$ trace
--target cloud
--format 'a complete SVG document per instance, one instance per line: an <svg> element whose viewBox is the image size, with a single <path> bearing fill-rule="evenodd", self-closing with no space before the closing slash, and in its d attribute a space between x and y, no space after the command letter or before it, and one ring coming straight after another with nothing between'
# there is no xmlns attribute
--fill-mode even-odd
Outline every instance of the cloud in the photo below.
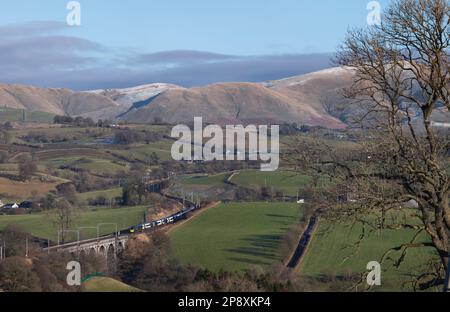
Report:
<svg viewBox="0 0 450 312"><path fill-rule="evenodd" d="M32 36L46 34L64 30L68 28L67 24L63 22L53 21L33 21L29 22L21 23L5 25L0 26L0 38L2 39L24 37L30 37Z"/></svg>
<svg viewBox="0 0 450 312"><path fill-rule="evenodd" d="M198 86L218 82L244 81L255 82L277 79L298 75L330 67L330 54L301 54L249 56L230 55L203 51L182 50L164 51L153 53L136 53L125 49L113 50L91 41L82 38L60 34L66 30L68 26L58 22L31 22L29 23L0 26L0 83L13 83L28 84L45 87L66 87L79 90L126 87L156 82L167 82L187 87Z"/></svg>
<svg viewBox="0 0 450 312"><path fill-rule="evenodd" d="M68 70L79 69L96 63L99 57L95 55L105 50L100 44L81 38L59 34L59 33L69 28L65 23L47 21L49 22L30 22L19 24L0 26L0 80L7 82L14 82L27 83L27 75L31 80L35 77L52 72L56 75L61 72L67 72ZM23 79L16 81L18 76L22 77Z"/></svg>
<svg viewBox="0 0 450 312"><path fill-rule="evenodd" d="M13 69L32 72L37 70L46 68L54 70L56 69L65 70L69 68L74 68L85 65L88 63L93 63L96 59L90 55L83 55L83 53L101 51L101 47L97 44L83 39L71 37L59 36L48 36L43 37L28 38L10 42L0 42L0 69L2 72Z"/></svg>
<svg viewBox="0 0 450 312"><path fill-rule="evenodd" d="M239 58L237 57L218 62L189 64L159 71L147 75L148 79L152 80L156 79L185 86L195 86L218 82L244 81L251 82L259 82L267 80L279 79L302 74L330 67L330 54L313 54L309 55L297 54L289 55L244 56Z"/></svg>
<svg viewBox="0 0 450 312"><path fill-rule="evenodd" d="M261 82L267 80L281 79L292 76L299 75L330 67L330 54L321 54L301 55L294 55L247 56L237 60L231 60L214 63L198 64L193 64L158 70L152 70L143 65L138 68L98 67L75 71L62 75L49 74L44 77L36 78L33 82L41 85L39 81L44 81L46 86L62 85L81 90L109 88L120 88L158 82L172 83L187 87L198 86L219 82L234 82L238 81L253 82Z"/></svg>
<svg viewBox="0 0 450 312"><path fill-rule="evenodd" d="M171 51L166 51L153 53L143 54L137 56L134 61L140 64L154 65L173 64L203 63L223 61L236 58L236 56L214 53L201 51L183 50L175 50Z"/></svg>

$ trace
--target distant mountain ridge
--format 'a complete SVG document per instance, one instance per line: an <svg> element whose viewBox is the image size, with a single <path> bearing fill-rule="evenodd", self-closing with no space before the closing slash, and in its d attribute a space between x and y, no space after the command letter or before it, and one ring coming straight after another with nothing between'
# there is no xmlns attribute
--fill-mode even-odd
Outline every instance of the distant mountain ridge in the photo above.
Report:
<svg viewBox="0 0 450 312"><path fill-rule="evenodd" d="M351 86L355 72L347 68L336 67L294 77L259 83L238 82L213 84L201 87L187 88L171 84L157 83L121 89L109 89L78 92L67 89L49 89L18 85L0 84L0 106L52 113L62 115L90 117L95 120L100 119L123 120L130 122L142 123L158 121L189 124L197 116L202 116L206 122L223 124L251 122L255 123L267 121L272 123L295 122L300 125L319 126L335 129L345 128L351 118L359 113L357 105L350 105L342 95L342 89ZM437 112L435 121L448 121L448 114Z"/></svg>
<svg viewBox="0 0 450 312"><path fill-rule="evenodd" d="M185 88L170 84L152 84L123 89L97 90L89 92L104 96L118 103L118 107L109 107L90 115L99 118L104 117L115 118L132 122L151 122L157 119L163 121L171 123L190 123L195 116L202 116L206 122L223 123L237 123L248 121L295 122L299 124L332 128L342 128L346 127L345 123L326 109L323 100L328 97L334 99L341 98L338 94L342 88L348 86L351 82L352 74L349 70L341 68L332 68L310 74L278 80L259 83L236 82L232 83L219 83L201 87Z"/></svg>
<svg viewBox="0 0 450 312"><path fill-rule="evenodd" d="M38 88L30 86L9 84L2 84L0 87L0 106L18 109L23 109L31 111L40 111L55 114L77 116L75 115L87 114L105 109L111 109L117 107L117 103L106 97L91 93L83 92L77 92L67 89L52 89Z"/></svg>

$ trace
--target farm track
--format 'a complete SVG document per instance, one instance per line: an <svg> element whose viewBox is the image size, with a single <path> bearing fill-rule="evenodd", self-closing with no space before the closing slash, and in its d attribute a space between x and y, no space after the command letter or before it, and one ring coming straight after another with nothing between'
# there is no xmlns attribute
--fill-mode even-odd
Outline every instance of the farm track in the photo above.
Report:
<svg viewBox="0 0 450 312"><path fill-rule="evenodd" d="M236 176L239 175L240 172L238 171L236 171L234 172L225 179L224 183L229 185L236 186L237 186L233 181L232 183L232 179Z"/></svg>
<svg viewBox="0 0 450 312"><path fill-rule="evenodd" d="M300 264L303 257L306 253L311 242L313 236L317 227L318 221L319 221L318 212L316 212L311 217L309 221L308 225L306 229L301 236L298 245L291 258L287 265L287 268L294 269Z"/></svg>

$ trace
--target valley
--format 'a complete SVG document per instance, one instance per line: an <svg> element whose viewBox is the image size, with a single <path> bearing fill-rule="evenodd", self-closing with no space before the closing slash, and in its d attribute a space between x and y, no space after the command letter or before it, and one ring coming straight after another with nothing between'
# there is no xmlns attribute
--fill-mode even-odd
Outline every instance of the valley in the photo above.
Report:
<svg viewBox="0 0 450 312"><path fill-rule="evenodd" d="M352 119L364 110L346 102L341 92L352 80L353 72L346 68L332 68L305 75L261 83L223 83L191 88L168 84L152 84L122 89L97 90L84 92L10 85L0 86L0 233L14 233L19 237L32 237L31 247L19 240L10 255L23 256L24 249L39 258L44 247L104 237L110 237L116 228L123 235L129 235L130 246L106 262L97 256L83 256L88 266L103 271L106 279L99 279L86 285L88 291L106 289L122 291L152 290L152 286L126 273L134 266L143 269L141 259L165 262L163 271L179 271L190 276L196 272L203 283L182 286L184 290L205 290L213 278L241 280L242 285L252 284L264 277L268 279L264 287L283 287L294 291L365 290L364 277L368 261L383 261L383 286L375 291L416 291L415 278L439 260L433 248L409 253L402 243L429 245L430 237L421 231L415 214L402 214L400 225L391 220L392 227L379 230L383 208L359 213L356 207L375 195L357 182L350 182L351 178L383 172L383 163L377 163L377 147L371 143L376 135L352 127ZM227 160L192 158L188 154L207 146L202 128L214 124L224 131L226 125L255 125L256 134L261 135L260 124L279 125L279 169L272 172L261 172L261 159L240 156L229 162L230 148L223 137L215 141L226 153ZM296 268L288 268L287 264L298 246L312 216L319 217ZM180 122L190 127L197 116L203 116L203 124L193 130L194 143L173 136L175 127ZM434 115L436 125L447 118L448 112L441 110ZM183 157L174 157L173 152L177 144L183 145ZM401 210L405 201L387 209ZM151 181L167 181L155 187ZM250 136L242 141L250 147ZM197 211L183 212L194 205ZM156 250L160 251L154 257L149 254ZM155 271L155 279L163 278Z"/></svg>
<svg viewBox="0 0 450 312"><path fill-rule="evenodd" d="M291 133L281 135L281 168L274 172L260 172L258 163L246 161L182 162L172 160L170 150L174 141L169 139L170 124L94 124L80 117L71 124L46 123L42 121L14 121L3 128L8 140L0 148L0 198L3 204L30 202L26 208L8 209L4 205L0 212L0 230L10 231L12 226L54 246L59 238L59 231L78 229L82 240L111 234L116 226L121 231L140 224L168 216L181 208L177 203L141 188L145 181L157 180L172 175L170 184L164 192L207 206L215 202L222 202L177 225L170 226L165 230L170 246L169 257L187 267L191 266L217 273L225 271L240 275L252 272L277 272L289 260L312 213L319 207L324 207L336 200L338 181L327 175L325 171L321 174L291 165L292 156L289 152L303 141L322 139L329 144L358 148L360 141L344 139L354 136L351 131L314 128L306 131L293 127ZM373 234L359 246L350 246L360 236L361 227L336 224L322 217L302 261L290 274L308 289L343 289L350 286L365 271L364 262L382 257L384 251L404 239L410 238L414 231L405 231L396 234L388 232L379 235L384 244L377 245L377 234ZM386 270L387 289L411 289L408 279L408 272L414 272L416 266L425 266L430 256L408 256L404 271ZM105 280L85 287L93 291L101 287L126 291L120 286ZM66 233L64 242L77 242L76 233ZM24 164L33 164L30 174L22 179ZM97 233L98 224L108 224ZM132 281L125 281L139 288Z"/></svg>

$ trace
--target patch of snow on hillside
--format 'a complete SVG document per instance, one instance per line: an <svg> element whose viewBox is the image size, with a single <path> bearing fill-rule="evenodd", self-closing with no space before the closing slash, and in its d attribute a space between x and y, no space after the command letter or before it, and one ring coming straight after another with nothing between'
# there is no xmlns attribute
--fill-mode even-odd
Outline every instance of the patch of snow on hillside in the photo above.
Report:
<svg viewBox="0 0 450 312"><path fill-rule="evenodd" d="M99 94L109 97L119 104L124 105L131 107L135 103L145 101L162 93L170 89L177 89L182 88L176 85L163 83L152 83L154 84L141 85L139 86L121 89L110 89L98 90L86 91L89 92Z"/></svg>

